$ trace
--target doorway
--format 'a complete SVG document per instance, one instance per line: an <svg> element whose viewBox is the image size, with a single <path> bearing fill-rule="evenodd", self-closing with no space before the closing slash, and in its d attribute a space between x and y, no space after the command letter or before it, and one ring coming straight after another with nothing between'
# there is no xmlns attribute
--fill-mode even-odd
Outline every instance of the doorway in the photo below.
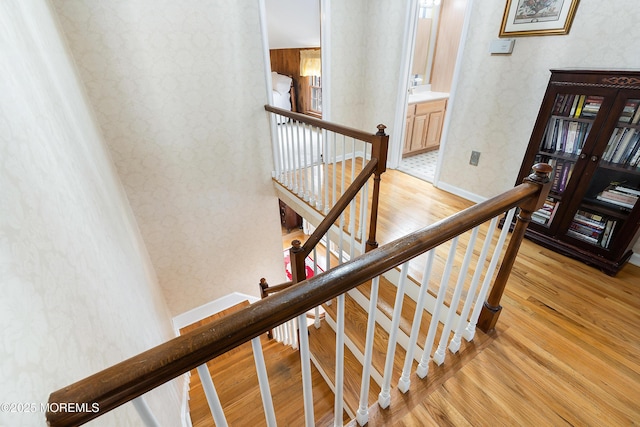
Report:
<svg viewBox="0 0 640 427"><path fill-rule="evenodd" d="M281 108L286 108L286 104L282 106L276 104L277 100L281 98L283 90L288 82L291 86L290 91L284 95L290 99L290 109L295 112L322 118L323 114L323 87L321 51L320 10L320 0L262 0L264 4L264 24L267 33L262 35L267 40L265 44L266 56L268 55L270 67L268 71L272 84L272 94L274 105ZM281 83L280 88L276 87L277 82Z"/></svg>
<svg viewBox="0 0 640 427"><path fill-rule="evenodd" d="M446 137L447 113L455 83L455 69L469 9L471 5L471 0L420 0L414 3L416 12L408 15L408 27L413 29L407 45L411 55L407 67L407 93L398 110L406 113L395 122L404 125L403 143L393 149L398 159L398 169L404 172L437 185L438 171L442 156L441 146Z"/></svg>

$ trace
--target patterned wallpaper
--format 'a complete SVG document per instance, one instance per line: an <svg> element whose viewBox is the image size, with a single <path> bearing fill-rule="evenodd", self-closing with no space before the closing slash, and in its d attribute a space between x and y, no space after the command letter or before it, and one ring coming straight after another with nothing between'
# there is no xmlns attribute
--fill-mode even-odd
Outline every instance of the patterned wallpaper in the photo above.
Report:
<svg viewBox="0 0 640 427"><path fill-rule="evenodd" d="M176 315L235 291L257 296L259 277L265 277L273 284L284 280L278 208L270 177L272 165L268 122L263 107L266 102L263 55L257 2L215 1L122 0L100 1L52 0L74 59L132 207L172 314Z"/></svg>
<svg viewBox="0 0 640 427"><path fill-rule="evenodd" d="M549 77L548 69L565 67L600 68L640 68L640 57L637 44L628 42L630 32L634 32L640 17L640 9L635 0L618 0L615 8L604 7L600 2L580 2L570 33L563 36L517 37L512 56L491 56L488 52L489 42L497 38L505 5L504 0L485 0L474 2L455 98L449 110L451 122L444 152L444 161L441 168L440 181L482 197L490 197L508 189L514 185ZM472 149L481 152L480 164L476 167L468 165ZM640 252L640 242L635 247L635 252Z"/></svg>
<svg viewBox="0 0 640 427"><path fill-rule="evenodd" d="M0 3L0 212L0 322L0 403L38 404L36 413L0 411L0 426L45 426L39 404L46 403L51 392L163 342L173 336L168 310L128 203L87 105L46 3L40 0L5 0ZM156 415L168 425L179 425L181 381L152 392L148 400ZM108 426L140 425L140 419L131 405L124 405L93 424Z"/></svg>
<svg viewBox="0 0 640 427"><path fill-rule="evenodd" d="M331 120L373 133L377 132L376 127L380 122L388 126L386 131L393 139L393 125L396 112L396 106L406 6L404 2L392 1L347 1L349 2L331 2L331 54L332 68L331 81L332 103L331 107L332 115Z"/></svg>

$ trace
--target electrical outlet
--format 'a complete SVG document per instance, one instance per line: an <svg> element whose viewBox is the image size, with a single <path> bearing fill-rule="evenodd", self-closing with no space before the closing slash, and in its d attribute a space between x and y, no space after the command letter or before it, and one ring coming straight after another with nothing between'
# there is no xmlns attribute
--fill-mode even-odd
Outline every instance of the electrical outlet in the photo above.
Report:
<svg viewBox="0 0 640 427"><path fill-rule="evenodd" d="M479 161L480 155L481 153L477 151L472 151L469 163L470 165L477 166Z"/></svg>

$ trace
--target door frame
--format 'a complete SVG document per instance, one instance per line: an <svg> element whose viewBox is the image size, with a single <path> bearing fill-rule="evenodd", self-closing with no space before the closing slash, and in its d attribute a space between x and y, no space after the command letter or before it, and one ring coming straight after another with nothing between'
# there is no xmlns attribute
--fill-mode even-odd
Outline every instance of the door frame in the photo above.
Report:
<svg viewBox="0 0 640 427"><path fill-rule="evenodd" d="M399 89L396 101L396 114L394 122L394 129L398 129L397 136L391 145L389 156L389 168L398 168L402 159L402 152L406 131L406 117L408 105L409 87L409 79L412 63L412 58L415 45L419 0L408 0L405 21L405 28L400 67ZM466 43L474 0L467 0L465 13L452 80L440 141L440 146L433 185L438 187L441 166L443 159L449 131L451 116L450 112L456 101L456 91L458 83L462 58Z"/></svg>

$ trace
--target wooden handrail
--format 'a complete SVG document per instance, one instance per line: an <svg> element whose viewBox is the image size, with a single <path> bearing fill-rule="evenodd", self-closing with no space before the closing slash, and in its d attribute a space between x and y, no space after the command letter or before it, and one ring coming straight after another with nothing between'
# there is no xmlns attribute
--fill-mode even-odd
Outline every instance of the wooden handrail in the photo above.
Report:
<svg viewBox="0 0 640 427"><path fill-rule="evenodd" d="M264 293L263 297L265 297L273 293L275 293L283 290L286 289L294 284L294 283L290 281L278 285L272 286L267 286L262 289L264 289Z"/></svg>
<svg viewBox="0 0 640 427"><path fill-rule="evenodd" d="M341 196L330 211L326 215L312 234L305 242L302 246L301 255L306 256L310 254L313 249L321 239L329 230L334 223L339 219L344 210L348 207L350 203L377 168L377 159L371 159Z"/></svg>
<svg viewBox="0 0 640 427"><path fill-rule="evenodd" d="M549 165L535 165L535 177L504 193L467 209L402 238L379 247L334 268L288 288L237 311L151 349L57 391L50 394L49 404L69 402L99 404L100 412L47 412L46 416L50 426L73 426L83 424L151 390L309 310L457 236L522 203L529 207L541 204L549 190L547 174L551 169Z"/></svg>
<svg viewBox="0 0 640 427"><path fill-rule="evenodd" d="M357 129L326 121L308 115L302 114L279 108L268 105L264 105L265 110L304 123L323 129L370 143L374 143L377 136Z"/></svg>

